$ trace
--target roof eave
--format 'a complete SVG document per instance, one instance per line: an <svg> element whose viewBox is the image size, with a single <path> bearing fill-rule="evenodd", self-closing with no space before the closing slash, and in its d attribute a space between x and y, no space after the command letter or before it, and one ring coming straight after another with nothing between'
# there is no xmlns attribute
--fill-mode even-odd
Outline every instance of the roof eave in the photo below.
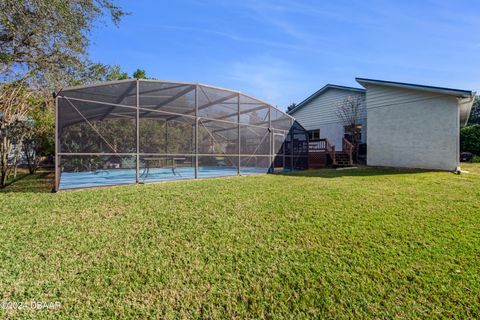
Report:
<svg viewBox="0 0 480 320"><path fill-rule="evenodd" d="M441 94L450 95L462 98L467 98L472 97L475 95L473 91L464 90L442 87L431 86L408 83L406 83L389 81L372 79L362 78L357 77L356 80L358 83L366 88L369 84L399 88L417 90L421 91L432 92Z"/></svg>
<svg viewBox="0 0 480 320"><path fill-rule="evenodd" d="M467 125L470 115L473 104L475 101L475 92L473 92L474 96L469 99L467 98L462 99L462 100L466 100L468 101L463 101L459 100L460 116L460 127L463 127ZM463 119L462 117L463 114Z"/></svg>

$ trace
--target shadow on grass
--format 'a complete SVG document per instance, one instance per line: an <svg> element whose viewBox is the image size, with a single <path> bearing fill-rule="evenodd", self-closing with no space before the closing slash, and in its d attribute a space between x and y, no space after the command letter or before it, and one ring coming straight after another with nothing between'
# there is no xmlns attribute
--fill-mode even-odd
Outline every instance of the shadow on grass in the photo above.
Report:
<svg viewBox="0 0 480 320"><path fill-rule="evenodd" d="M338 170L330 168L314 169L302 171L288 172L280 172L274 174L292 177L315 177L328 178L351 177L379 176L405 174L413 174L429 172L433 172L433 170L411 169L376 167L359 166L356 168ZM0 194L5 193L51 193L54 185L54 171L44 170L46 171L40 171L33 175L23 172L5 188L0 190Z"/></svg>
<svg viewBox="0 0 480 320"><path fill-rule="evenodd" d="M26 173L22 173L14 180L9 182L6 188L0 189L0 193L51 193L53 188L54 182L54 171L40 171L32 175Z"/></svg>
<svg viewBox="0 0 480 320"><path fill-rule="evenodd" d="M292 177L316 177L327 178L350 177L380 176L385 175L412 174L431 172L435 170L415 169L399 168L377 167L357 166L359 167L344 169L323 168L321 169L312 169L303 171L287 172L275 173L281 175Z"/></svg>

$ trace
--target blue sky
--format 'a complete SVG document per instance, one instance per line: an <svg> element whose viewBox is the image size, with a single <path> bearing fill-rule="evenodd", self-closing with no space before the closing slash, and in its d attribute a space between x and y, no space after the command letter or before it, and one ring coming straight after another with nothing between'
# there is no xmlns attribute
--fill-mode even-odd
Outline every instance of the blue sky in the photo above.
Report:
<svg viewBox="0 0 480 320"><path fill-rule="evenodd" d="M145 69L148 75L159 79L198 82L238 90L265 100L284 109L292 102L299 102L327 83L356 86L355 77L366 77L387 80L453 87L480 91L480 1L381 1L335 1L253 0L227 1L205 0L145 1L120 1L121 6L130 13L117 28L109 24L99 26L92 33L93 44L90 49L91 58L100 62L119 65L130 73L137 68Z"/></svg>

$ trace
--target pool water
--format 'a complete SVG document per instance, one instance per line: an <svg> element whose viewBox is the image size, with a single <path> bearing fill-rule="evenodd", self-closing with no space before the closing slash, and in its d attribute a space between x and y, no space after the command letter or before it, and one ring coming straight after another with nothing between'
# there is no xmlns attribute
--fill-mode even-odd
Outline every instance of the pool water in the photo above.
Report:
<svg viewBox="0 0 480 320"><path fill-rule="evenodd" d="M136 173L135 169L110 169L106 170L79 172L61 172L59 189L68 189L128 184L134 184L136 180ZM140 182L154 182L174 180L194 179L195 172L193 167L177 167L174 171L170 168L153 168L146 172L142 169L140 171ZM199 167L198 173L198 177L203 178L229 176L233 176L237 175L237 169L234 167ZM256 174L268 172L269 168L248 167L250 168L241 168L240 173L242 175Z"/></svg>

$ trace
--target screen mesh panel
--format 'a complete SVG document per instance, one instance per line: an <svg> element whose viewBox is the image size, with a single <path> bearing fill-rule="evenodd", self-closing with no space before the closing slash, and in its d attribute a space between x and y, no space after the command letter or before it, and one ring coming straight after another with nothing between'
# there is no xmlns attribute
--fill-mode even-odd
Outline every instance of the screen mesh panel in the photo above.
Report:
<svg viewBox="0 0 480 320"><path fill-rule="evenodd" d="M244 125L240 125L240 138L241 154L262 155L270 155L270 138L271 134L268 128L257 127Z"/></svg>
<svg viewBox="0 0 480 320"><path fill-rule="evenodd" d="M139 104L141 108L184 114L194 115L195 111L195 93L196 85L190 85L149 81L139 81Z"/></svg>
<svg viewBox="0 0 480 320"><path fill-rule="evenodd" d="M123 184L130 184L136 182L136 157L132 156L112 155L104 155L100 156L92 155L61 155L59 160L60 178L60 189L67 189L89 187L107 186Z"/></svg>
<svg viewBox="0 0 480 320"><path fill-rule="evenodd" d="M225 91L202 86L199 86L198 97L198 116L212 119L223 120L234 122L238 122L238 94L233 92Z"/></svg>
<svg viewBox="0 0 480 320"><path fill-rule="evenodd" d="M232 156L198 156L198 178L205 178L219 176L230 176L237 175L238 169L238 157Z"/></svg>
<svg viewBox="0 0 480 320"><path fill-rule="evenodd" d="M140 157L139 174L139 178L140 182L155 182L182 179L191 179L195 177L195 158L190 155L145 155Z"/></svg>
<svg viewBox="0 0 480 320"><path fill-rule="evenodd" d="M88 100L106 103L120 104L130 106L136 106L136 81L126 81L128 82L123 82L90 86L91 87L81 87L76 89L62 90L59 94L62 96L77 99Z"/></svg>
<svg viewBox="0 0 480 320"><path fill-rule="evenodd" d="M240 95L240 122L244 124L248 124L260 126L269 127L270 116L271 112L271 106L261 101L242 95Z"/></svg>
<svg viewBox="0 0 480 320"><path fill-rule="evenodd" d="M271 158L268 156L242 156L240 164L240 173L243 174L266 173L270 171L271 163Z"/></svg>
<svg viewBox="0 0 480 320"><path fill-rule="evenodd" d="M238 125L234 123L223 122L219 121L200 119L198 127L198 142L199 154L238 154Z"/></svg>
<svg viewBox="0 0 480 320"><path fill-rule="evenodd" d="M191 83L130 79L89 86L77 87L61 90L57 97L57 122L56 189L63 189L198 178L269 172L276 167L291 170L306 168L305 162L308 156L308 133L288 115L265 102L234 91Z"/></svg>
<svg viewBox="0 0 480 320"><path fill-rule="evenodd" d="M76 101L65 99L59 99L58 121L59 125L58 129L59 147L60 152L79 153L129 153L136 152L136 110L122 107L102 105L94 103Z"/></svg>
<svg viewBox="0 0 480 320"><path fill-rule="evenodd" d="M302 156L294 156L293 158L292 156L293 165L292 170L303 170L308 169L308 157Z"/></svg>
<svg viewBox="0 0 480 320"><path fill-rule="evenodd" d="M287 131L289 131L291 127L293 122L292 118L287 115L279 110L272 107L271 108L271 126L276 129Z"/></svg>
<svg viewBox="0 0 480 320"><path fill-rule="evenodd" d="M159 112L150 112L142 109L139 113L139 135L140 153L177 154L193 154L195 141L195 119L191 117L176 115L172 115Z"/></svg>
<svg viewBox="0 0 480 320"><path fill-rule="evenodd" d="M283 132L284 131L272 130L273 138L273 154L275 155L280 154L284 154L284 147L285 141L287 137L287 133Z"/></svg>

